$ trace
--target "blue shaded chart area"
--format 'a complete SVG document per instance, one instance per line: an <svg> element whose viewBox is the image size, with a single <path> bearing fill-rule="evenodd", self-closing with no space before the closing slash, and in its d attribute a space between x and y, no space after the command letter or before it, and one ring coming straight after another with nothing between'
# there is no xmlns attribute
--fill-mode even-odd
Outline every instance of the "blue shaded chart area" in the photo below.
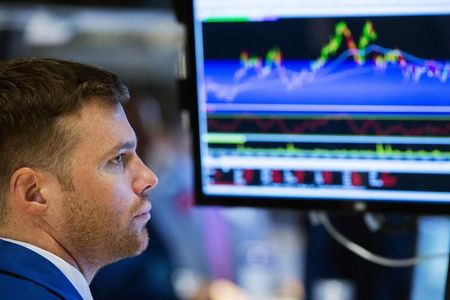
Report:
<svg viewBox="0 0 450 300"><path fill-rule="evenodd" d="M311 61L303 60L294 60L284 61L282 67L271 67L261 71L250 69L243 72L242 64L238 61L226 60L207 60L204 65L205 75L205 87L208 103L263 104L299 104L322 105L365 105L414 106L450 106L450 80L444 80L424 74L418 79L408 78L404 69L398 65L390 65L381 70L368 63L361 66L352 61L332 63L315 72L310 70ZM239 76L239 72L244 74Z"/></svg>
<svg viewBox="0 0 450 300"><path fill-rule="evenodd" d="M259 49L258 53L250 53L242 49L239 57L207 58L204 63L204 88L208 104L218 104L213 110L225 102L231 110L247 104L247 111L258 110L255 105L267 106L263 110L275 109L275 105L284 105L284 110L288 111L290 104L294 110L311 109L319 111L321 107L326 111L348 113L352 112L414 113L450 114L450 62L446 58L436 59L421 57L397 47L385 47L382 40L377 44L379 37L374 25L370 20L366 20L362 27L359 39L356 39L347 23L343 21L337 22L330 38L314 56L296 56L292 52L287 60L279 46L268 49ZM227 109L222 105L221 109Z"/></svg>

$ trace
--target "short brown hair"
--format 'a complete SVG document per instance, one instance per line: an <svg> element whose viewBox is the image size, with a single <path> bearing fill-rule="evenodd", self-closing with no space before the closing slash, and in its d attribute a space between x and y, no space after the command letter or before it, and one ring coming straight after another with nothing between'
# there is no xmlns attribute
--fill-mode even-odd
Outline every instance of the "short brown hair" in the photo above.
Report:
<svg viewBox="0 0 450 300"><path fill-rule="evenodd" d="M67 179L67 163L77 139L66 127L61 125L65 116L78 112L84 105L94 97L113 103L123 103L129 100L129 93L127 87L122 84L116 75L94 67L78 63L53 59L25 58L0 62L0 224L4 216L4 207L10 178L15 171L22 167L29 167L52 171L66 188L70 188L70 183Z"/></svg>

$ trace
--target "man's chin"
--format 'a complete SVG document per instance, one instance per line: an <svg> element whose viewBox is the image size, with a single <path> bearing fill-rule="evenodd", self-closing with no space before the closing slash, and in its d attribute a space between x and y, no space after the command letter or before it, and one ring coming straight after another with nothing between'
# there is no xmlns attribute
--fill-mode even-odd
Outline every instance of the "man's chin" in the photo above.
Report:
<svg viewBox="0 0 450 300"><path fill-rule="evenodd" d="M143 231L137 238L136 243L136 247L134 253L130 255L132 256L136 256L139 255L144 252L147 247L148 247L149 241L149 236L148 232L146 228L145 227Z"/></svg>
<svg viewBox="0 0 450 300"><path fill-rule="evenodd" d="M113 260L116 261L129 257L137 256L144 252L147 247L149 243L149 235L147 230L145 227L138 233L130 234L118 240L114 244L116 245L110 245L113 247L115 246L116 251L114 251L115 253Z"/></svg>
<svg viewBox="0 0 450 300"><path fill-rule="evenodd" d="M147 231L146 229L145 234L143 238L143 242L142 240L141 246L137 254L135 255L138 255L145 251L149 244L149 236Z"/></svg>

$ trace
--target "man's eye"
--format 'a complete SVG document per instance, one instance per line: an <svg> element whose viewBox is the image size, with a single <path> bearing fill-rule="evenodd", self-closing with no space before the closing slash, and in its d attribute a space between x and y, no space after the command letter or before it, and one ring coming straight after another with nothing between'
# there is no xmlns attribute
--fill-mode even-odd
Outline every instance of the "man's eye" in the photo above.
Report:
<svg viewBox="0 0 450 300"><path fill-rule="evenodd" d="M117 156L112 159L111 162L118 165L121 164L123 164L125 159L124 157L125 155L123 154L121 154Z"/></svg>

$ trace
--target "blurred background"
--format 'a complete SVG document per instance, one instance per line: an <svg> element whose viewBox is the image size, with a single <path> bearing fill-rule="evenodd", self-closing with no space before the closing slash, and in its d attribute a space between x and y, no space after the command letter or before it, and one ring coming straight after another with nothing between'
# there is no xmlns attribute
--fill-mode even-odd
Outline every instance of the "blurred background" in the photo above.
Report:
<svg viewBox="0 0 450 300"><path fill-rule="evenodd" d="M427 261L417 267L389 268L375 265L351 253L337 243L304 211L276 209L232 208L195 206L193 192L193 163L189 125L180 107L186 107L190 98L177 92L178 61L183 52L187 29L177 21L172 2L168 0L62 1L0 1L0 56L1 60L19 57L49 57L70 60L94 65L118 74L130 89L133 101L127 105L126 110L140 141L138 152L148 165L159 176L159 184L152 194L152 219L149 223L150 245L143 255L125 260L102 269L92 283L91 288L95 299L210 299L231 300L250 299L259 300L318 299L443 299L448 260L444 258ZM416 255L449 252L449 218L428 216L412 221L407 216L391 215L387 217L397 230L378 230L368 227L367 216L332 214L331 220L339 230L356 242L381 255L397 258L407 258Z"/></svg>

